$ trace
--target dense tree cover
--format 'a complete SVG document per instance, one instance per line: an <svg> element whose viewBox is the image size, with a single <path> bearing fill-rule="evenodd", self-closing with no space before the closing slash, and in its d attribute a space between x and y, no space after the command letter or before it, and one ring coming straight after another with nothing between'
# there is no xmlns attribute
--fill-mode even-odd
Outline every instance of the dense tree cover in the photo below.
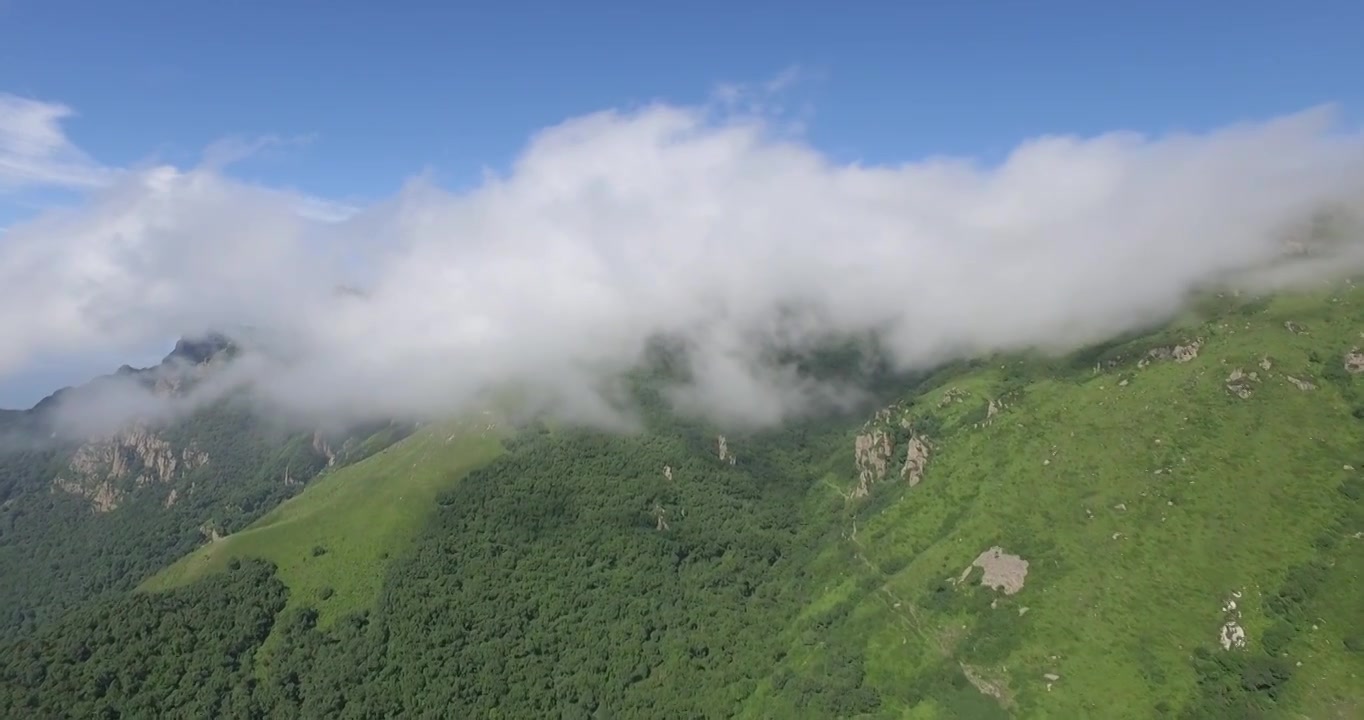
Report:
<svg viewBox="0 0 1364 720"><path fill-rule="evenodd" d="M826 525L814 523L802 512L811 477L786 462L777 446L737 445L745 461L732 466L716 458L713 436L617 436L571 432L539 432L519 439L505 458L471 476L441 498L439 512L412 555L394 569L377 613L319 632L306 615L293 621L272 676L288 678L295 711L371 716L430 710L444 717L538 717L562 712L569 716L680 717L725 715L779 659L781 643L774 632L807 598L801 571Z"/></svg>
<svg viewBox="0 0 1364 720"><path fill-rule="evenodd" d="M238 530L300 490L303 483L327 466L327 459L313 447L311 433L290 432L270 426L244 405L224 400L161 430L159 434L177 450L191 445L207 454L209 462L166 484L156 483L136 488L131 478L141 469L135 467L126 480L128 495L116 510L96 514L86 499L52 489L52 481L69 460L73 447L15 443L0 455L0 576L7 580L0 584L0 638L21 635L87 600L129 588L205 541L205 532L227 533ZM351 462L401 436L401 427L364 428L334 442L348 451L338 462ZM381 430L370 442L360 442L361 434ZM177 501L166 507L167 494L175 488Z"/></svg>
<svg viewBox="0 0 1364 720"><path fill-rule="evenodd" d="M258 690L252 675L252 656L269 633L286 599L285 587L273 577L273 567L251 561L193 586L166 593L125 596L77 610L58 624L8 646L0 656L0 717L43 717L144 718L159 717L248 717L259 713Z"/></svg>
<svg viewBox="0 0 1364 720"><path fill-rule="evenodd" d="M1285 383L1257 388L1267 422L1311 423L1335 411L1349 436L1360 392L1338 358L1351 344L1318 352L1269 341L1298 338L1275 316L1247 350L1233 354L1204 326L1203 365L1156 365L1135 376L1150 353L1187 337L1172 330L1118 339L1063 358L1035 355L989 358L940 369L917 397L856 343L795 359L802 372L842 378L850 367L897 404L727 440L737 463L720 457L715 429L667 413L663 387L687 373L678 353L663 347L633 393L645 431L625 436L531 425L506 441L506 453L440 494L416 542L388 563L382 595L370 609L329 621L326 587L289 600L265 567L250 562L166 595L122 595L69 615L22 641L0 646L0 714L249 717L879 717L1144 716L1216 718L1277 717L1320 697L1329 682L1345 713L1355 707L1353 663L1364 650L1364 608L1352 591L1364 568L1357 532L1364 518L1364 488L1351 442L1329 451L1316 446L1335 426L1314 429L1280 456L1247 454L1284 476L1306 467L1295 483L1263 483L1231 456L1257 443L1259 423L1206 367L1269 365L1317 379L1316 395ZM261 427L221 427L222 454L242 468L240 489L201 510L228 530L279 498L267 484L304 457L297 437L258 457L248 450ZM891 471L865 499L844 495L854 483L853 436L880 428L903 449L912 433L929 439L931 473L913 489ZM1026 589L1012 595L988 586L970 558L995 544L1030 562ZM1235 538L1221 512L1245 496L1244 513L1277 503L1312 512L1309 533L1286 527L1273 512ZM1239 587L1249 643L1233 650L1220 649L1218 604ZM1222 556L1276 531L1281 541L1218 579ZM45 457L11 468L9 484L43 483ZM1190 396L1219 415L1166 406ZM337 550L309 541L298 552L335 558ZM1181 627L1174 639L1150 630L1169 619ZM184 431L211 443L215 428L187 426ZM1253 496L1246 487L1312 491ZM113 551L91 563L118 563Z"/></svg>
<svg viewBox="0 0 1364 720"><path fill-rule="evenodd" d="M829 421L789 427L779 434L728 439L740 460L732 466L716 457L716 436L693 424L672 424L646 412L651 433L626 436L532 427L508 441L508 453L441 495L434 516L409 555L393 564L379 606L321 628L311 607L281 614L285 591L266 566L251 562L169 594L125 595L76 612L30 638L0 649L0 714L17 716L416 717L724 717L760 692L809 717L879 717L895 708L930 700L952 717L1006 717L1008 712L972 685L954 658L929 658L914 682L891 688L873 682L855 610L861 598L878 597L885 566L865 576L844 602L806 613L828 575L819 569L819 554L849 520L871 511L809 489L847 466L845 424ZM1310 564L1292 569L1265 603L1274 624L1259 647L1243 654L1196 647L1189 659L1198 680L1193 698L1163 702L1155 711L1179 717L1252 717L1273 714L1295 670L1277 651L1318 617L1318 590L1337 570ZM1020 642L1020 613L992 611L992 592L955 592L940 578L918 599L921 614L984 617L960 649L982 667L1005 661ZM1359 519L1360 480L1351 477L1340 486L1344 515L1320 542L1337 542ZM1176 670L1151 658L1152 683ZM1046 555L1040 549L1018 546L1032 558Z"/></svg>
<svg viewBox="0 0 1364 720"><path fill-rule="evenodd" d="M732 465L717 458L715 435L684 434L632 436L532 429L510 442L510 452L441 496L435 516L411 555L395 565L378 608L320 629L312 608L286 615L259 686L240 672L238 662L261 639L241 627L263 628L258 614L282 603L278 583L256 564L167 595L137 595L74 614L33 639L5 650L5 707L77 712L215 711L225 716L391 716L406 712L443 717L618 716L710 717L728 713L782 657L783 640L774 632L809 599L803 569L831 526L809 518L810 456L826 455L840 435L810 426L781 436L784 441L730 440L743 461ZM875 707L877 700L851 664L811 691L831 707ZM174 657L188 668L186 674L143 683ZM103 663L107 657L127 666L112 696ZM168 627L149 633L146 626L157 613L168 614ZM182 684L193 673L207 673L192 694ZM214 635L214 641L190 641L198 630ZM112 622L126 613L128 625Z"/></svg>
<svg viewBox="0 0 1364 720"><path fill-rule="evenodd" d="M180 448L189 437L209 454L212 461L169 486L153 485L132 493L114 512L94 513L88 500L52 489L51 482L71 450L63 448L12 454L0 459L0 479L7 497L0 519L0 573L13 580L0 587L0 601L6 609L3 632L8 634L34 628L50 617L86 599L112 591L125 590L205 540L201 526L225 531L240 527L298 489L282 483L283 471L275 467L282 454L297 457L303 479L322 465L296 445L286 449L248 432L252 422L247 414L224 407L201 412L174 430L172 444ZM163 505L170 488L177 489L178 501L168 508Z"/></svg>
<svg viewBox="0 0 1364 720"><path fill-rule="evenodd" d="M51 490L51 479L69 458L69 447L0 458L0 572L4 572L5 633L21 640L5 649L4 706L48 714L185 714L384 715L433 711L442 717L553 714L687 716L725 714L780 660L783 642L771 631L807 603L805 565L834 524L825 504L807 499L808 491L846 440L846 423L831 418L761 437L729 439L738 464L718 458L715 432L667 414L661 392L669 368L663 365L633 387L648 433L628 436L532 427L509 442L509 453L447 492L411 555L394 563L378 607L321 629L311 607L285 615L253 682L240 667L261 638L241 628L269 629L259 618L282 608L279 583L257 565L166 595L118 595L203 540L204 527L224 533L238 530L299 489L283 478L305 479L326 465L309 435L283 433L233 402L220 403L161 431L176 449L193 444L212 459L176 482L180 499L167 508L165 485L131 492L116 511L95 514L82 498ZM339 462L353 461L398 439L410 428L387 426L355 430ZM840 669L837 680L814 690L853 696L847 707L875 705L875 696ZM847 351L814 360L822 374L862 360ZM190 669L148 684L168 662ZM110 681L106 661L133 675ZM165 628L147 629L158 612L168 617Z"/></svg>

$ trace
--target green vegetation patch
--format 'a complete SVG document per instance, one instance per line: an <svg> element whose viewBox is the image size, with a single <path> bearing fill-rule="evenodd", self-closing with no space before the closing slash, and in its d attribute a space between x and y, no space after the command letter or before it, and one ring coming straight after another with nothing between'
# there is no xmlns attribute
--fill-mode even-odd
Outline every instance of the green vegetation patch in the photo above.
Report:
<svg viewBox="0 0 1364 720"><path fill-rule="evenodd" d="M190 592L247 567L241 558L268 558L289 590L289 607L271 629L268 666L254 648L246 708L281 716L405 716L435 711L451 717L1109 718L1356 717L1364 674L1364 418L1364 381L1345 364L1364 338L1364 292L1345 286L1278 298L1209 297L1168 327L1057 358L1035 355L995 357L943 367L917 389L887 395L885 408L858 418L826 418L755 435L730 434L721 458L716 429L667 415L655 381L641 381L645 432L626 435L533 426L510 438L430 428L352 467L332 471L247 529L198 550L144 587ZM80 653L77 638L109 636L99 622L66 627L58 653ZM41 676L10 672L5 681L22 693L44 692ZM203 623L226 624L232 607L200 601ZM117 708L148 707L146 690ZM199 663L201 651L185 643L174 650Z"/></svg>
<svg viewBox="0 0 1364 720"><path fill-rule="evenodd" d="M868 497L848 501L855 509L840 537L815 564L824 594L810 604L819 613L799 616L786 659L746 705L747 716L816 717L799 697L783 690L816 681L829 647L859 646L864 683L881 695L880 708L867 716L989 717L982 700L995 712L1022 717L1247 717L1299 709L1311 716L1349 716L1359 708L1364 605L1358 601L1363 526L1358 507L1364 461L1356 375L1345 370L1343 357L1360 342L1364 294L1347 286L1314 294L1238 300L1229 296L1155 335L1125 338L1065 359L997 358L969 372L945 373L936 387L887 408L863 432L882 427L895 441L887 476ZM972 562L994 546L1027 562L1026 579L1014 593L983 586L985 572ZM899 474L907 439L920 431L932 449L922 482L911 489Z"/></svg>
<svg viewBox="0 0 1364 720"><path fill-rule="evenodd" d="M381 591L387 560L404 552L436 507L436 496L471 471L496 457L502 450L496 431L466 423L430 427L358 463L326 473L301 492L243 530L201 547L144 583L139 589L149 592L184 586L210 574L225 570L232 559L259 558L273 562L290 592L290 608L316 604L323 625L343 615L372 605Z"/></svg>

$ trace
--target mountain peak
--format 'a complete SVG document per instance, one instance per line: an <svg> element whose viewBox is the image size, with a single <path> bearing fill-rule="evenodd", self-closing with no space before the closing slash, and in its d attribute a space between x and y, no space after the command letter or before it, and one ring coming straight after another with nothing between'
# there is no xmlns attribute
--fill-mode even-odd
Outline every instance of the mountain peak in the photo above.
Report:
<svg viewBox="0 0 1364 720"><path fill-rule="evenodd" d="M211 332L198 336L184 336L177 341L173 349L162 362L163 364L178 360L192 364L201 364L207 362L221 353L230 353L236 350L236 345L232 339L220 332Z"/></svg>

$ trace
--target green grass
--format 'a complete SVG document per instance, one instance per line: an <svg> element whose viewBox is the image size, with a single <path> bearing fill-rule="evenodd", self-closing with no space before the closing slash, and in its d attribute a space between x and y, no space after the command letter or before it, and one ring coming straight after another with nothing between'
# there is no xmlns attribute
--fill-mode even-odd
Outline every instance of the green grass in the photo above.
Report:
<svg viewBox="0 0 1364 720"><path fill-rule="evenodd" d="M350 612L371 607L382 589L387 561L403 552L434 509L436 495L503 451L495 431L468 423L429 427L363 461L325 474L300 493L245 529L199 548L144 583L139 590L158 591L186 585L208 574L224 571L234 558L259 558L272 561L290 592L289 607L316 607L323 626Z"/></svg>
<svg viewBox="0 0 1364 720"><path fill-rule="evenodd" d="M880 701L867 717L948 718L1036 717L1051 718L1248 717L1247 703L1274 717L1357 717L1364 707L1364 538L1364 377L1344 372L1343 355L1364 341L1364 291L1348 285L1266 300L1224 296L1201 303L1169 327L1063 358L998 357L942 370L930 386L895 403L875 421L897 439L890 475L862 499L845 498L854 481L852 428L845 449L811 460L812 487L802 507L790 507L830 539L799 562L811 601L771 631L786 649L740 708L742 717L811 717L809 698L833 687L873 688ZM432 428L353 466L330 473L247 529L196 551L144 585L149 590L176 587L225 568L232 558L260 557L277 563L293 607L316 606L322 623L373 605L383 586L386 561L404 554L433 509L436 494L503 451L498 437ZM980 570L954 582L978 554L996 544L1030 562L1024 589L1010 596L979 587ZM897 478L910 428L927 435L932 452L922 483L912 489ZM1194 360L1140 362L1150 349L1202 340ZM1227 619L1245 628L1247 646L1228 653L1217 642ZM1246 399L1227 390L1234 370L1257 374ZM983 695L967 674L1003 687L1002 698ZM1237 615L1222 609L1236 592ZM1290 377L1316 385L1305 392ZM987 421L991 400L1003 404Z"/></svg>
<svg viewBox="0 0 1364 720"><path fill-rule="evenodd" d="M1354 418L1359 381L1342 369L1343 353L1364 342L1364 291L1340 287L1319 294L1286 296L1133 340L1105 353L1118 361L1102 373L1076 362L1005 359L950 377L918 398L894 406L886 427L898 429L901 416L936 430L924 483L912 489L888 478L866 499L850 503L858 531L826 549L813 570L825 591L788 631L793 647L778 671L813 672L829 644L852 644L861 651L868 681L883 695L877 717L985 717L989 716L1146 718L1181 711L1220 718L1217 700L1201 707L1212 683L1190 660L1199 647L1226 656L1216 640L1234 590L1249 644L1236 658L1285 661L1293 674L1272 702L1257 694L1254 701L1279 712L1291 707L1313 717L1346 717L1360 710L1364 655L1342 644L1348 634L1364 643L1364 604L1358 601L1364 567L1364 512L1340 488L1364 468L1364 420ZM979 569L963 586L950 583L979 553L995 544L1030 561L1025 588L1011 597L978 587ZM1284 589L1289 569L1313 563L1322 567L1323 579L1288 623L1272 613L1270 599ZM1136 362L1149 346L1197 337L1205 341L1198 357L1187 363L1160 360L1139 369ZM800 708L764 683L744 709L752 716L802 717ZM984 696L963 680L962 663L1007 684L1008 700L979 705ZM1258 373L1248 400L1228 392L1225 379L1235 369ZM987 401L1005 394L1006 408L982 427ZM1287 642L1267 653L1264 638L1276 621ZM809 619L840 605L837 622L816 625ZM961 399L940 408L937 401L951 387ZM897 429L900 454L890 465L898 472L907 431ZM1313 382L1318 389L1303 392L1285 376ZM1308 328L1302 335L1284 329L1286 320ZM1048 691L1044 673L1060 675ZM801 632L816 627L817 642Z"/></svg>

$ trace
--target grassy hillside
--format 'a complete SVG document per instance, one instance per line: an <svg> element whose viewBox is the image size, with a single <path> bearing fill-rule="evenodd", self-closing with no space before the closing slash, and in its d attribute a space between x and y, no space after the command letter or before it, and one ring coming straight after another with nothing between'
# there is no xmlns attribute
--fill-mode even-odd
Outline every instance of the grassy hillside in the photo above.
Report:
<svg viewBox="0 0 1364 720"><path fill-rule="evenodd" d="M404 441L362 461L326 474L247 528L203 546L144 583L139 590L154 591L183 586L212 573L224 571L233 559L258 558L273 562L290 593L290 607L315 606L323 622L372 605L381 589L386 561L403 552L431 514L436 494L502 452L496 429L489 424L453 423L423 429Z"/></svg>
<svg viewBox="0 0 1364 720"><path fill-rule="evenodd" d="M1253 302L1226 297L1203 309L1220 311L1209 321L1191 320L1157 334L1058 361L1003 359L946 375L923 394L893 405L860 432L886 431L895 443L886 478L866 498L848 500L855 510L839 542L826 548L816 566L823 590L789 632L791 654L744 707L752 717L802 716L800 685L824 675L831 645L865 657L866 677L882 696L885 717L1249 717L1260 710L1318 718L1359 717L1364 711L1364 514L1361 510L1364 464L1364 393L1344 363L1364 331L1364 291L1344 287L1337 292ZM972 561L994 546L1027 562L1023 587L1014 593L984 587ZM930 456L920 484L910 489L899 473L910 435L926 438ZM1197 356L1180 361L1162 348L1197 345ZM1220 640L1226 623L1233 649L1224 651Z"/></svg>
<svg viewBox="0 0 1364 720"><path fill-rule="evenodd" d="M1364 291L1348 285L1272 299L1209 297L1170 327L1059 358L1003 356L959 364L895 394L871 417L825 418L720 442L717 430L667 415L655 386L642 389L648 432L624 436L535 426L504 438L485 428L429 428L354 466L332 471L252 526L192 553L143 587L187 593L252 557L271 561L289 592L288 608L269 628L268 666L260 663L233 703L259 715L349 717L419 715L472 717L1035 718L1354 718L1364 713L1364 380ZM0 663L0 699L60 686L65 673L97 673L30 652L22 665ZM49 647L80 646L92 626L69 625L43 636ZM233 613L219 604L192 615L204 626L232 627ZM70 705L61 695L36 695L26 707L55 712ZM110 708L151 707L142 695L100 697ZM212 698L176 709L213 714Z"/></svg>
<svg viewBox="0 0 1364 720"><path fill-rule="evenodd" d="M126 592L203 543L209 531L228 533L245 527L297 492L328 462L313 446L313 432L287 432L268 423L245 406L229 400L207 406L169 426L148 426L112 439L96 439L86 443L35 443L31 438L20 447L0 445L0 578L0 639L28 634L86 602ZM334 458L339 463L349 462L359 453L377 449L392 441L397 433L386 429L369 436L366 428ZM164 463L166 457L184 458L188 450L207 458L204 464ZM30 428L42 426L41 413L30 411L21 418ZM120 457L121 472L115 472L112 457ZM93 502L101 495L107 504Z"/></svg>

